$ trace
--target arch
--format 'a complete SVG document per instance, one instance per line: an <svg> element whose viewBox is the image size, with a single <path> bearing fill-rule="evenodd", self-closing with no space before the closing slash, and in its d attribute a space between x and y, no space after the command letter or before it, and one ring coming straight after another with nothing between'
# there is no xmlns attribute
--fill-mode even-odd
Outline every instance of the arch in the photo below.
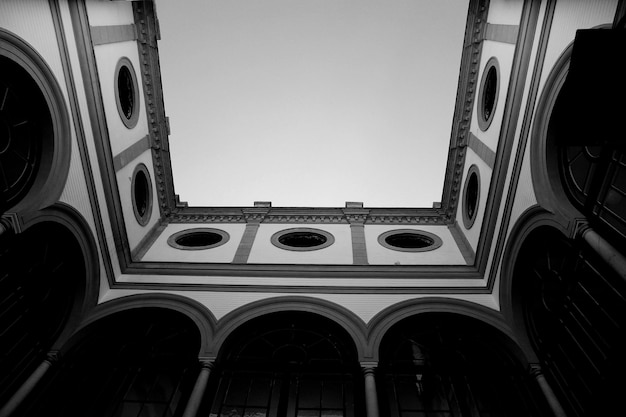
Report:
<svg viewBox="0 0 626 417"><path fill-rule="evenodd" d="M343 328L351 338L355 346L359 360L365 359L366 331L365 323L353 313L345 308L329 301L310 297L289 296L285 297L275 297L258 301L241 307L229 313L219 320L212 351L217 354L230 334L242 325L252 319L266 314L279 312L298 311L313 313L331 320Z"/></svg>
<svg viewBox="0 0 626 417"><path fill-rule="evenodd" d="M515 252L515 257L507 273L511 282L510 286L512 309L508 314L513 315L517 332L527 332L526 338L537 353L537 363L541 363L545 376L569 415L605 414L618 404L619 392L623 392L624 385L622 377L626 364L623 358L624 340L622 333L626 308L626 283L589 248L582 242L569 238L562 230L546 222L534 221L536 227L528 227Z"/></svg>
<svg viewBox="0 0 626 417"><path fill-rule="evenodd" d="M512 330L499 313L486 307L475 304L468 301L442 297L427 297L427 298L408 300L391 306L380 312L370 321L368 350L371 360L378 361L379 357L380 345L385 335L394 325L407 318L426 313L450 313L475 319L489 326L500 333L507 342L507 348L524 364L528 364L534 357L532 350L528 350L525 346L519 344Z"/></svg>
<svg viewBox="0 0 626 417"><path fill-rule="evenodd" d="M200 349L198 353L199 357L212 357L211 347L214 336L216 320L212 313L196 301L180 295L163 293L153 293L151 294L143 294L131 295L115 299L101 304L94 308L90 315L84 319L69 341L62 347L63 351L67 351L81 338L82 334L88 327L105 318L121 312L145 308L160 308L175 311L186 316L196 325L200 339Z"/></svg>
<svg viewBox="0 0 626 417"><path fill-rule="evenodd" d="M515 266L520 250L528 237L537 229L547 227L552 228L567 236L568 232L567 225L562 224L563 219L535 204L523 212L511 230L504 252L503 261L500 278L499 302L504 319L509 325L520 344L528 354L533 363L538 361L527 334L525 321L522 309L521 302L513 291L513 279Z"/></svg>
<svg viewBox="0 0 626 417"><path fill-rule="evenodd" d="M2 243L0 258L3 297L2 316L7 326L3 348L3 367L10 384L0 392L0 396L5 396L29 375L49 351L54 351L72 333L88 310L96 303L99 284L99 265L94 241L83 218L69 206L58 204L47 209L32 214L22 225L20 233L9 235Z"/></svg>
<svg viewBox="0 0 626 417"><path fill-rule="evenodd" d="M558 97L565 82L569 69L569 65L573 48L572 42L561 54L549 74L538 102L535 120L533 124L530 154L532 183L539 205L565 219L570 218L583 217L570 203L561 185L558 165L555 159L557 153L555 141L550 139L549 130L550 121ZM559 181L551 180L555 178Z"/></svg>
<svg viewBox="0 0 626 417"><path fill-rule="evenodd" d="M502 331L480 319L456 312L429 311L407 316L390 326L379 344L379 385L383 394L379 396L381 409L387 410L393 416L437 414L448 415L484 415L507 415L514 411L524 415L545 415L545 403L537 387L528 375L528 364L516 343Z"/></svg>
<svg viewBox="0 0 626 417"><path fill-rule="evenodd" d="M563 51L552 68L547 78L538 102L532 128L530 150L531 174L534 191L539 205L554 213L558 216L561 223L566 223L569 219L582 218L583 214L571 203L562 184L558 156L557 142L554 137L554 133L550 128L550 124L556 104L567 77L574 44L573 40ZM610 29L611 25L599 25L592 29Z"/></svg>
<svg viewBox="0 0 626 417"><path fill-rule="evenodd" d="M38 224L49 222L59 224L71 232L81 248L86 271L83 286L76 289L76 301L70 324L66 325L66 330L55 346L62 342L77 327L80 320L87 315L89 310L95 307L97 303L100 280L100 273L98 249L90 227L82 215L73 207L64 203L57 203L45 209L30 213L22 218L22 231L26 231Z"/></svg>
<svg viewBox="0 0 626 417"><path fill-rule="evenodd" d="M40 384L32 402L26 406L24 415L40 415L46 413L57 415L136 415L142 409L151 410L150 415L164 415L167 409L177 415L181 414L199 371L198 353L201 345L201 336L196 324L188 315L160 305L153 306L147 301L140 304L142 308L120 308L110 314L92 314L87 322L62 349L61 359Z"/></svg>
<svg viewBox="0 0 626 417"><path fill-rule="evenodd" d="M24 212L36 210L50 205L57 201L62 193L69 170L71 151L71 138L69 116L63 94L54 74L41 56L33 47L20 37L10 32L0 28L0 54L18 64L32 79L40 90L47 105L52 124L52 130L49 134L50 138L42 142L41 157L38 170L28 192L17 201L12 202L5 208L17 212Z"/></svg>

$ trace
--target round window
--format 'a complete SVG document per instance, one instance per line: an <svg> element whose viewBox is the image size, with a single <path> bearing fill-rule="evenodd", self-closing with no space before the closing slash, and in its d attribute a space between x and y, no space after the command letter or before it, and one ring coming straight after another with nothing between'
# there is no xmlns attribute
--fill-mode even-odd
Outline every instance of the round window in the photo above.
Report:
<svg viewBox="0 0 626 417"><path fill-rule="evenodd" d="M478 106L478 121L479 127L482 131L486 131L489 127L493 119L496 107L499 90L499 66L496 58L492 56L487 63L483 72L480 87L480 92Z"/></svg>
<svg viewBox="0 0 626 417"><path fill-rule="evenodd" d="M135 216L140 225L145 226L149 221L152 209L152 190L150 178L150 175L147 168L144 164L139 164L135 169L132 179L131 191L132 195L133 208Z"/></svg>
<svg viewBox="0 0 626 417"><path fill-rule="evenodd" d="M472 165L469 169L466 178L464 186L462 203L463 203L462 213L463 217L463 222L466 229L470 229L472 227L477 216L478 206L480 194L480 180L478 167L476 165Z"/></svg>
<svg viewBox="0 0 626 417"><path fill-rule="evenodd" d="M35 182L41 162L42 152L46 142L52 142L53 123L46 99L36 82L24 67L9 58L0 54L0 211L16 204L26 196Z"/></svg>
<svg viewBox="0 0 626 417"><path fill-rule="evenodd" d="M181 231L174 234L169 237L167 242L172 247L183 250L201 250L214 248L223 245L228 242L230 237L228 233L222 230L211 228L195 228Z"/></svg>
<svg viewBox="0 0 626 417"><path fill-rule="evenodd" d="M295 228L281 231L274 234L271 238L271 243L282 249L297 251L309 251L321 249L329 246L334 243L334 239L333 235L326 231L318 229L306 228Z"/></svg>
<svg viewBox="0 0 626 417"><path fill-rule="evenodd" d="M132 64L129 59L124 57L118 63L115 72L116 76L115 84L117 108L121 119L127 128L132 128L137 124L139 113L139 105L138 84Z"/></svg>
<svg viewBox="0 0 626 417"><path fill-rule="evenodd" d="M397 230L392 230L382 233L378 238L378 243L389 249L406 252L421 252L434 250L441 246L443 242L437 235L420 230L410 229L401 229Z"/></svg>

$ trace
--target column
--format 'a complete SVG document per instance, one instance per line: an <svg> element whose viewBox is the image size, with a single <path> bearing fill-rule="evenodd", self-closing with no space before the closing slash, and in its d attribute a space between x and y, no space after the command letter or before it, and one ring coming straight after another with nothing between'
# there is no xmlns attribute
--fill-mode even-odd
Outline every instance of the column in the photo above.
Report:
<svg viewBox="0 0 626 417"><path fill-rule="evenodd" d="M364 376L365 390L366 412L366 417L379 417L379 412L375 376L375 369L378 363L374 362L370 362L368 363L361 363L362 369Z"/></svg>
<svg viewBox="0 0 626 417"><path fill-rule="evenodd" d="M582 229L579 233L583 239L623 280L626 280L626 258L594 230L590 226Z"/></svg>
<svg viewBox="0 0 626 417"><path fill-rule="evenodd" d="M567 417L567 416L559 401L554 392L548 383L544 376L540 364L530 364L529 369L530 374L537 382L549 405L555 417Z"/></svg>
<svg viewBox="0 0 626 417"><path fill-rule="evenodd" d="M201 369L183 414L183 417L195 417L204 395L211 371L214 367L214 360L201 360Z"/></svg>
<svg viewBox="0 0 626 417"><path fill-rule="evenodd" d="M18 408L47 372L52 365L58 361L58 352L51 352L47 354L46 358L12 396L0 410L0 417L8 417Z"/></svg>

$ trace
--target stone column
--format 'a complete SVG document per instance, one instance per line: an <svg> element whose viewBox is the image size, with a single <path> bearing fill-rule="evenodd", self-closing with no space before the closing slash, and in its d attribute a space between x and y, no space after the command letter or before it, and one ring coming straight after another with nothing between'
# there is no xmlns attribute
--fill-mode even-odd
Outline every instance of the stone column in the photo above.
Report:
<svg viewBox="0 0 626 417"><path fill-rule="evenodd" d="M18 389L0 410L0 417L7 417L13 414L14 411L23 403L26 398L41 380L48 371L51 366L58 361L58 352L51 352L47 354L46 358L29 377Z"/></svg>
<svg viewBox="0 0 626 417"><path fill-rule="evenodd" d="M201 369L183 414L183 417L196 417L197 412L202 401L204 395L211 371L214 367L214 360L201 360Z"/></svg>
<svg viewBox="0 0 626 417"><path fill-rule="evenodd" d="M378 363L372 362L367 363L361 363L362 369L364 375L364 379L366 408L366 417L379 417L379 412L376 385L375 376L375 369Z"/></svg>
<svg viewBox="0 0 626 417"><path fill-rule="evenodd" d="M582 238L623 280L626 280L626 258L601 236L594 230L590 227L582 227L578 233Z"/></svg>
<svg viewBox="0 0 626 417"><path fill-rule="evenodd" d="M567 416L559 401L554 392L548 383L539 364L530 364L529 368L529 372L532 377L536 380L550 407L552 412L555 417L567 417Z"/></svg>

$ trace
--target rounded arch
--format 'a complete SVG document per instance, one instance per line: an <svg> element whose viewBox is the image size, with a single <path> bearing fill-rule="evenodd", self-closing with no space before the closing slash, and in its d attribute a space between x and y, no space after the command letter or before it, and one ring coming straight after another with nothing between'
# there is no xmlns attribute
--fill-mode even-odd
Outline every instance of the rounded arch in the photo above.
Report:
<svg viewBox="0 0 626 417"><path fill-rule="evenodd" d="M38 388L35 400L28 404L26 415L41 415L46 413L56 415L135 415L140 409L156 411L159 416L168 408L174 415L180 415L191 392L200 367L197 356L201 346L200 329L189 315L169 306L163 301L156 303L130 296L133 300L129 302L123 301L113 308L105 303L101 309L97 308L83 323L81 327L62 348L58 365L52 368Z"/></svg>
<svg viewBox="0 0 626 417"><path fill-rule="evenodd" d="M553 116L558 114L558 102L567 78L574 45L573 40L563 51L553 66L547 78L538 102L531 134L530 154L532 182L538 204L558 216L561 223L565 223L570 219L583 217L582 213L571 203L563 184L560 170L559 151L553 120ZM592 29L610 29L611 25L599 25Z"/></svg>
<svg viewBox="0 0 626 417"><path fill-rule="evenodd" d="M144 294L130 295L112 300L99 305L82 322L72 337L63 347L63 351L67 351L80 339L82 334L88 327L105 318L121 312L146 308L157 308L174 311L182 314L192 321L197 328L200 341L199 357L212 357L211 347L215 331L215 316L202 305L196 301L180 295L163 293Z"/></svg>
<svg viewBox="0 0 626 417"><path fill-rule="evenodd" d="M69 170L71 150L71 140L69 116L63 94L54 74L40 54L27 42L15 34L0 28L0 56L4 57L15 63L29 76L39 89L47 106L51 123L50 131L42 132L40 155L34 175L34 179L29 180L28 188L12 201L4 202L0 210L10 209L17 212L28 212L48 206L57 201L62 193Z"/></svg>
<svg viewBox="0 0 626 417"><path fill-rule="evenodd" d="M212 351L217 354L228 337L238 328L252 319L271 313L295 311L309 312L329 319L343 328L353 341L359 360L365 359L366 331L365 323L353 313L345 308L329 301L310 297L289 296L285 297L275 297L258 301L241 307L231 312L219 320Z"/></svg>
<svg viewBox="0 0 626 417"><path fill-rule="evenodd" d="M58 203L39 211L28 213L22 220L21 229L25 232L36 226L47 222L61 225L71 233L81 249L85 268L85 273L81 286L76 289L76 301L72 317L72 322L68 323L67 330L72 331L89 311L96 306L98 297L100 273L98 249L90 227L82 215L73 207L64 203ZM63 336L69 336L66 330Z"/></svg>
<svg viewBox="0 0 626 417"><path fill-rule="evenodd" d="M391 306L377 314L370 322L369 340L368 349L372 360L378 361L381 342L388 331L396 324L403 320L417 315L429 313L449 313L471 318L483 323L501 334L509 350L524 364L530 363L534 358L533 352L524 346L519 344L512 330L499 313L486 307L462 300L442 297L427 297L427 298L408 300Z"/></svg>
<svg viewBox="0 0 626 417"><path fill-rule="evenodd" d="M500 277L499 302L505 320L509 325L518 341L531 356L533 362L538 361L527 334L525 320L520 301L513 290L515 266L522 247L530 235L539 228L551 228L566 236L568 235L567 225L562 223L563 219L551 213L537 205L527 209L518 219L512 229L504 251L502 270Z"/></svg>
<svg viewBox="0 0 626 417"><path fill-rule="evenodd" d="M552 138L550 130L550 122L560 93L565 83L573 49L573 42L561 53L547 78L537 106L536 117L533 124L532 136L530 153L531 157L531 175L534 189L539 205L555 213L563 219L573 218L583 216L569 202L561 183L558 164L556 160L557 151L556 141Z"/></svg>
<svg viewBox="0 0 626 417"><path fill-rule="evenodd" d="M0 275L2 279L0 291L3 295L2 316L11 323L4 335L2 367L11 378L11 385L0 391L1 398L19 385L29 373L33 371L48 352L53 351L72 333L88 310L96 304L99 281L99 266L96 247L87 225L83 218L69 206L58 204L47 209L33 213L18 227L19 233L8 234L0 246Z"/></svg>

